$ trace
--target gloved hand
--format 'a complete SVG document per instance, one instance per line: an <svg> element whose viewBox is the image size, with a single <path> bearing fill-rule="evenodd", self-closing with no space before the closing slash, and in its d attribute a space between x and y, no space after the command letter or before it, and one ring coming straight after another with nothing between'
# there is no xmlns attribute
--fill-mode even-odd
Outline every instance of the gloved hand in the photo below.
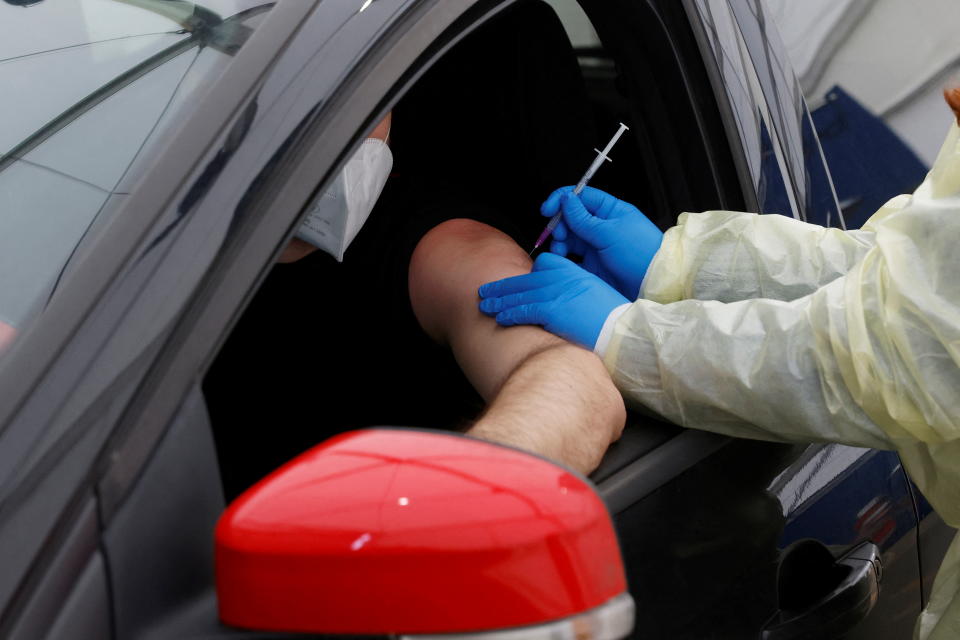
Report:
<svg viewBox="0 0 960 640"><path fill-rule="evenodd" d="M582 256L584 268L600 277L629 299L634 300L638 297L641 284L651 261L661 244L663 233L637 208L600 190L586 186L578 197L572 193L573 187L567 186L554 191L542 205L540 213L550 218L562 209L563 218L554 231L550 251L562 256L572 253Z"/></svg>
<svg viewBox="0 0 960 640"><path fill-rule="evenodd" d="M591 349L595 346L605 321L612 310L629 301L609 285L566 258L545 252L537 258L530 273L485 284L479 288L480 310L487 315L495 317L498 324L505 326L524 324L540 325L554 334Z"/></svg>

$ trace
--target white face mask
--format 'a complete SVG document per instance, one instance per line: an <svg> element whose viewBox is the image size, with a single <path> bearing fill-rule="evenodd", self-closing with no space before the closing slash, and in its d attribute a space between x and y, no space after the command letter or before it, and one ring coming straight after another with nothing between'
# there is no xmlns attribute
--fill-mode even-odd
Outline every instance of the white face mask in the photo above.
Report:
<svg viewBox="0 0 960 640"><path fill-rule="evenodd" d="M393 164L392 152L385 142L377 138L367 138L361 145L329 187L313 204L306 218L295 236L317 247L342 262L345 251L369 216L386 182Z"/></svg>

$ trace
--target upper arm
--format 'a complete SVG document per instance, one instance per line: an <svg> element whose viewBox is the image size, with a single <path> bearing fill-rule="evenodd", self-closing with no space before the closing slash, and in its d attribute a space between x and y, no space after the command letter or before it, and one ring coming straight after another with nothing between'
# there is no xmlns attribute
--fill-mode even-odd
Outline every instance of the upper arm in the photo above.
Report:
<svg viewBox="0 0 960 640"><path fill-rule="evenodd" d="M488 401L492 398L513 369L532 353L564 341L538 327L528 326L504 328L479 311L477 288L487 282L529 272L532 264L529 255L508 236L491 226L471 220L456 219L447 221L435 227L421 239L411 259L409 270L409 293L414 313L425 332L436 341L450 346L459 364L478 392Z"/></svg>

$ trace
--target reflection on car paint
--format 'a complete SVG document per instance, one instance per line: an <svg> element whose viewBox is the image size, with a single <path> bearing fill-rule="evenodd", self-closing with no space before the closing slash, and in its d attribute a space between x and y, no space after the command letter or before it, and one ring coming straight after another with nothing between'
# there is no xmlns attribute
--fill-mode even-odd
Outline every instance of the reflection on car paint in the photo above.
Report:
<svg viewBox="0 0 960 640"><path fill-rule="evenodd" d="M741 141L746 164L747 180L757 196L758 213L779 213L818 224L843 226L843 220L818 140L810 134L810 116L798 83L790 68L787 56L761 1L730 3L705 0L696 0L694 6L705 28L709 46L723 83L723 89L733 114L732 133Z"/></svg>
<svg viewBox="0 0 960 640"><path fill-rule="evenodd" d="M772 483L769 490L780 502L787 520L780 542L782 547L802 538L815 538L828 545L851 545L863 540L871 540L883 549L887 549L915 526L915 516L911 498L898 457L894 452L872 450L833 444L824 446L810 446L805 454L786 469Z"/></svg>

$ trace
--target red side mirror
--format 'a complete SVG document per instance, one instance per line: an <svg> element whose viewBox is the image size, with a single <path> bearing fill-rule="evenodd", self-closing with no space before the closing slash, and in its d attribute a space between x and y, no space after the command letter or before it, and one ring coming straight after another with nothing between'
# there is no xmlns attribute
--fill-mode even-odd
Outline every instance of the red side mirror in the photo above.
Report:
<svg viewBox="0 0 960 640"><path fill-rule="evenodd" d="M634 605L628 594L618 544L607 509L588 482L566 469L519 451L454 434L408 430L379 429L347 433L331 439L285 465L235 501L222 516L216 531L216 576L221 620L229 625L260 630L350 634L424 634L484 631L535 625L573 625L569 637L615 640L631 632Z"/></svg>

